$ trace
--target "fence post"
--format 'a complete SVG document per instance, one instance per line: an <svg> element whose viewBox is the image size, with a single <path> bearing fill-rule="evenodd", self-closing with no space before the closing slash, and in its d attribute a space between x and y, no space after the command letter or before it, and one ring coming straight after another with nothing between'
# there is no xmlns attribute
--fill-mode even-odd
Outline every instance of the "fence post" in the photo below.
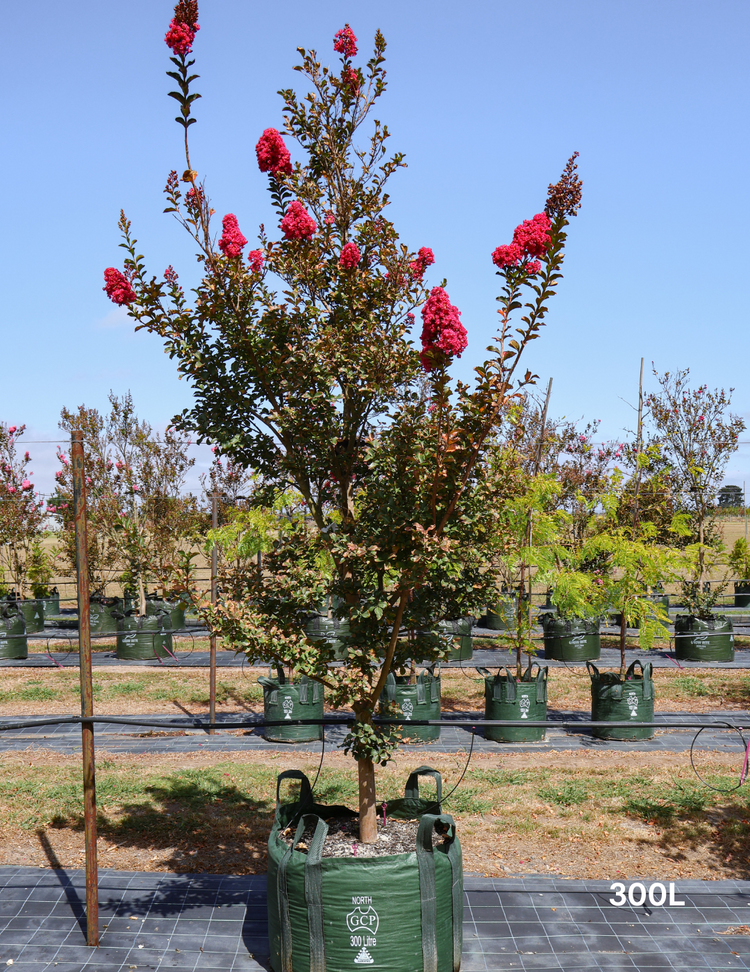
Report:
<svg viewBox="0 0 750 972"><path fill-rule="evenodd" d="M209 719L210 726L208 734L215 734L216 698L216 635L212 632L210 636L210 652ZM217 601L217 548L214 542L211 554L211 601L214 606ZM215 531L218 526L218 501L217 493L214 489L212 496L212 526Z"/></svg>
<svg viewBox="0 0 750 972"><path fill-rule="evenodd" d="M85 476L83 446L83 431L72 431L71 458L73 481L75 535L79 626L79 647L81 702L82 719L93 718L93 698L91 656L89 591ZM86 895L87 929L87 945L99 946L98 915L98 883L94 728L92 722L82 722L83 789L84 801Z"/></svg>

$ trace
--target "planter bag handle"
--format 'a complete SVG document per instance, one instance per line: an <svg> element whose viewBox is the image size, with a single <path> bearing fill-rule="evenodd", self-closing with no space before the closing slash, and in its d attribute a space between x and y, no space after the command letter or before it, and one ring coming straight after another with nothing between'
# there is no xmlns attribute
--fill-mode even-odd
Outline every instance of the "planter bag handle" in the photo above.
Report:
<svg viewBox="0 0 750 972"><path fill-rule="evenodd" d="M586 661L586 666L592 681L598 681L600 677L600 673L598 668L590 661Z"/></svg>
<svg viewBox="0 0 750 972"><path fill-rule="evenodd" d="M502 689L503 683L500 676L502 671L506 671L506 678L505 682L506 690L506 700L509 702L515 701L517 697L517 685L515 677L507 666L503 666L499 668L493 684L493 701L503 701L502 694Z"/></svg>
<svg viewBox="0 0 750 972"><path fill-rule="evenodd" d="M267 689L267 701L269 705L276 705L278 702L278 695L279 683L277 680L263 676L258 676L258 682L263 688L265 696Z"/></svg>
<svg viewBox="0 0 750 972"><path fill-rule="evenodd" d="M309 683L307 677L303 675L300 679L298 685L298 700L300 705L307 705L309 701L308 697Z"/></svg>
<svg viewBox="0 0 750 972"><path fill-rule="evenodd" d="M393 702L395 699L396 684L395 677L392 672L389 671L386 680L385 686L382 695L383 700L387 702Z"/></svg>
<svg viewBox="0 0 750 972"><path fill-rule="evenodd" d="M281 806L280 799L280 788L281 782L285 779L296 779L300 780L301 786L298 804L301 808L313 806L313 801L312 792L309 781L306 775L300 770L291 769L282 772L277 776L276 799L276 814L278 823L278 814Z"/></svg>
<svg viewBox="0 0 750 972"><path fill-rule="evenodd" d="M486 668L475 666L475 670L481 675L485 678L492 678L492 673Z"/></svg>
<svg viewBox="0 0 750 972"><path fill-rule="evenodd" d="M437 805L439 810L442 803L442 779L440 773L427 765L422 765L412 772L408 777L404 793L404 799L409 800L419 800L419 776L430 776L434 778L436 782L437 796Z"/></svg>
<svg viewBox="0 0 750 972"><path fill-rule="evenodd" d="M462 862L453 818L447 814L426 814L421 817L417 836L416 851L419 876L423 964L423 972L438 972L437 933L437 908L434 852L432 841L433 830L437 827L444 836L449 848L447 853L452 873L452 892L453 972L459 972L461 957L461 930L463 903L461 884Z"/></svg>
<svg viewBox="0 0 750 972"><path fill-rule="evenodd" d="M280 927L281 972L292 972L292 931L288 895L287 872L293 853L309 822L315 821L315 830L305 865L305 896L308 913L310 944L310 972L325 972L325 960L322 909L322 879L320 869L320 860L323 843L329 826L316 814L304 814L299 821L293 840L286 850L278 866L277 879L277 903ZM279 776L279 781L284 776L298 771L289 771Z"/></svg>
<svg viewBox="0 0 750 972"><path fill-rule="evenodd" d="M652 663L647 662L644 666L640 659L636 659L629 667L626 672L626 680L631 679L635 676L635 668L637 664L640 669L643 682L643 697L644 701L654 698L654 689L652 677L652 672L653 668Z"/></svg>
<svg viewBox="0 0 750 972"><path fill-rule="evenodd" d="M533 677L536 682L536 700L537 704L543 703L547 701L547 688L548 668L540 666L537 662L529 665L530 681ZM538 670L536 676L532 675L534 664Z"/></svg>

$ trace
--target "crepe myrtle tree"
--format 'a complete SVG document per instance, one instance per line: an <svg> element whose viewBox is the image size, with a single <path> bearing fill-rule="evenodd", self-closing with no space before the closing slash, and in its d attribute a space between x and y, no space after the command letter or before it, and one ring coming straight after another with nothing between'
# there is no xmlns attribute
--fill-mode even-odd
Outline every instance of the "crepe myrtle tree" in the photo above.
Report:
<svg viewBox="0 0 750 972"><path fill-rule="evenodd" d="M581 192L574 156L548 194L544 211L517 227L512 241L492 254L501 282L498 335L471 386L451 379L448 367L467 347L467 334L443 284L429 288L424 277L435 258L429 246L411 252L387 217L387 181L405 165L402 153L388 154L389 129L371 114L386 89L383 36L376 32L372 58L357 63L357 39L348 24L333 39L341 63L327 68L313 51L299 50L306 92L281 91L283 134L268 126L255 148L276 215L272 230L261 225L257 245L249 251L235 214L226 215L217 241L206 185L193 166L188 141L195 99L192 48L198 26L196 2L178 2L167 37L185 141L185 174L170 173L166 186L167 208L194 239L201 276L189 300L171 266L161 278L149 276L124 213L120 221L127 256L123 271L108 268L104 286L113 301L127 305L138 327L157 333L193 389L196 403L177 418L181 427L219 445L222 454L254 471L264 486L255 493L259 504L291 487L301 495L306 509L279 537L260 569L250 563L237 588L203 609L212 627L247 655L290 666L327 687L330 704L355 711L346 746L358 763L361 840L376 840L374 765L387 762L399 738L394 727L374 722L374 710L391 668L405 665L416 647L401 631L419 630L419 657L441 659L448 648L433 632L438 621L477 608L496 579L481 569L481 545L497 525L496 482L485 462L486 446L509 399L535 378L519 366L524 349L537 337L560 277L568 218L579 209ZM329 594L335 596L338 617L349 621L348 660L329 668L334 648L306 639L302 623ZM414 312L422 306L421 353L411 341Z"/></svg>
<svg viewBox="0 0 750 972"><path fill-rule="evenodd" d="M23 598L29 593L32 580L29 574L32 564L32 552L41 539L45 516L45 507L31 479L34 474L29 468L31 457L28 451L23 450L19 442L25 432L26 427L0 423L0 582L7 593L5 585L9 582L14 585L17 596Z"/></svg>

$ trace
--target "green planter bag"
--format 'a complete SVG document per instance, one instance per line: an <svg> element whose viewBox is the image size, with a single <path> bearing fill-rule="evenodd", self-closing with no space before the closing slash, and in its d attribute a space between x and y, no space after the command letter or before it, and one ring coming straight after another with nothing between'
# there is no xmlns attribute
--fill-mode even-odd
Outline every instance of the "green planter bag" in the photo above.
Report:
<svg viewBox="0 0 750 972"><path fill-rule="evenodd" d="M350 632L348 621L333 619L321 615L313 617L304 627L305 634L313 641L327 641L333 649L335 660L345 660L348 656L347 642Z"/></svg>
<svg viewBox="0 0 750 972"><path fill-rule="evenodd" d="M632 722L654 722L654 687L652 677L652 664L647 662L645 666L637 659L627 669L624 682L617 673L601 672L588 661L587 666L591 679L592 705L592 721ZM652 728L635 726L631 728L592 728L592 733L596 738L619 740L640 740L653 738L656 731ZM636 665L640 670L640 674L636 674Z"/></svg>
<svg viewBox="0 0 750 972"><path fill-rule="evenodd" d="M16 608L13 602L6 602L0 608L0 658L7 659L26 659L28 655L28 644L26 634L26 627L24 615Z"/></svg>
<svg viewBox="0 0 750 972"><path fill-rule="evenodd" d="M734 660L734 638L732 622L725 616L717 615L710 619L703 619L690 615L677 615L675 621L675 658L679 660L728 662Z"/></svg>
<svg viewBox="0 0 750 972"><path fill-rule="evenodd" d="M500 668L494 677L488 669L476 667L477 672L485 677L485 720L531 721L547 721L547 686L548 668L530 664L520 681L506 668ZM498 742L527 742L544 740L545 728L500 727L486 726L484 732L486 738ZM532 671L535 666L536 674Z"/></svg>
<svg viewBox="0 0 750 972"><path fill-rule="evenodd" d="M118 619L117 615L123 613L123 604L120 598L107 598L99 596L95 596L90 599L90 629L92 634L113 634L118 632Z"/></svg>
<svg viewBox="0 0 750 972"><path fill-rule="evenodd" d="M280 720L289 721L290 725L265 726L264 733L266 740L280 742L303 742L316 741L323 738L323 725L295 725L292 720L305 719L322 719L324 712L324 689L318 682L308 680L306 676L302 676L298 683L287 682L283 668L277 667L277 678L259 676L258 683L263 687L264 697L264 720Z"/></svg>
<svg viewBox="0 0 750 972"><path fill-rule="evenodd" d="M750 605L750 581L746 580L734 581L734 603L735 607L745 607Z"/></svg>
<svg viewBox="0 0 750 972"><path fill-rule="evenodd" d="M19 599L15 602L24 619L26 627L26 634L39 632L44 630L44 608L42 600L32 599Z"/></svg>
<svg viewBox="0 0 750 972"><path fill-rule="evenodd" d="M148 660L157 657L169 657L169 653L163 648L162 621L162 615L155 615L138 617L134 615L121 615L116 619L118 624L116 647L117 658L125 660Z"/></svg>
<svg viewBox="0 0 750 972"><path fill-rule="evenodd" d="M601 649L599 627L599 622L586 619L566 619L551 615L544 615L543 620L545 658L571 662L580 662L599 659Z"/></svg>
<svg viewBox="0 0 750 972"><path fill-rule="evenodd" d="M39 599L42 605L43 616L45 619L60 615L60 594L54 587L48 596Z"/></svg>
<svg viewBox="0 0 750 972"><path fill-rule="evenodd" d="M165 600L156 596L151 595L146 598L146 615L165 614L169 615L171 630L177 631L182 630L185 626L185 615L188 605L186 601L179 599L172 601Z"/></svg>
<svg viewBox="0 0 750 972"><path fill-rule="evenodd" d="M516 626L517 613L518 607L518 598L514 595L509 594L501 597L492 608L488 608L484 621L485 625L488 629L502 631L514 630Z"/></svg>
<svg viewBox="0 0 750 972"><path fill-rule="evenodd" d="M441 635L452 638L452 642L447 659L448 662L458 660L469 660L473 657L472 622L471 618L439 622L437 627Z"/></svg>
<svg viewBox="0 0 750 972"><path fill-rule="evenodd" d="M389 671L384 690L379 701L380 716L388 717L390 711L393 717L418 720L439 720L441 716L441 683L439 665L428 666L416 677L416 684L408 684L409 676L396 676ZM410 726L402 723L401 728L403 740L433 741L439 739L441 726ZM393 714L389 704L394 704L397 709Z"/></svg>
<svg viewBox="0 0 750 972"><path fill-rule="evenodd" d="M322 857L329 825L338 820L357 817L346 807L315 804L307 778L298 770L285 771L278 777L276 814L268 845L268 870L267 887L270 957L272 972L353 972L364 965L376 972L459 972L462 946L463 890L462 855L452 816L440 812L439 804L419 798L417 775L439 775L425 766L410 776L403 801L388 803L388 815L420 819L414 851L379 857ZM284 778L301 779L300 800L283 806L278 799L279 786ZM315 829L305 853L296 848L306 827ZM295 829L291 846L280 834L287 828Z"/></svg>

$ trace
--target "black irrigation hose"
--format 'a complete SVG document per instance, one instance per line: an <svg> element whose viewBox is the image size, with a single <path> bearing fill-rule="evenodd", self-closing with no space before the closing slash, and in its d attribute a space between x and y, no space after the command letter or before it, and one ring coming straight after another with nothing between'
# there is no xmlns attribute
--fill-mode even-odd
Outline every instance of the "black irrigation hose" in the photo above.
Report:
<svg viewBox="0 0 750 972"><path fill-rule="evenodd" d="M130 717L102 715L89 717L75 716L61 716L4 724L0 721L0 731L4 731L50 725L105 724L183 729L222 729L257 728L283 726L345 726L355 721L354 715L344 715L336 718L264 720L211 723L197 719L168 721ZM665 722L569 720L542 721L520 720L496 720L478 719L464 720L446 719L428 720L389 718L375 718L374 723L382 725L402 725L418 727L435 726L474 728L481 726L517 728L562 728L575 731L584 728L643 728L672 729L732 729L740 731L745 727L723 721L719 722L703 723L693 721Z"/></svg>

